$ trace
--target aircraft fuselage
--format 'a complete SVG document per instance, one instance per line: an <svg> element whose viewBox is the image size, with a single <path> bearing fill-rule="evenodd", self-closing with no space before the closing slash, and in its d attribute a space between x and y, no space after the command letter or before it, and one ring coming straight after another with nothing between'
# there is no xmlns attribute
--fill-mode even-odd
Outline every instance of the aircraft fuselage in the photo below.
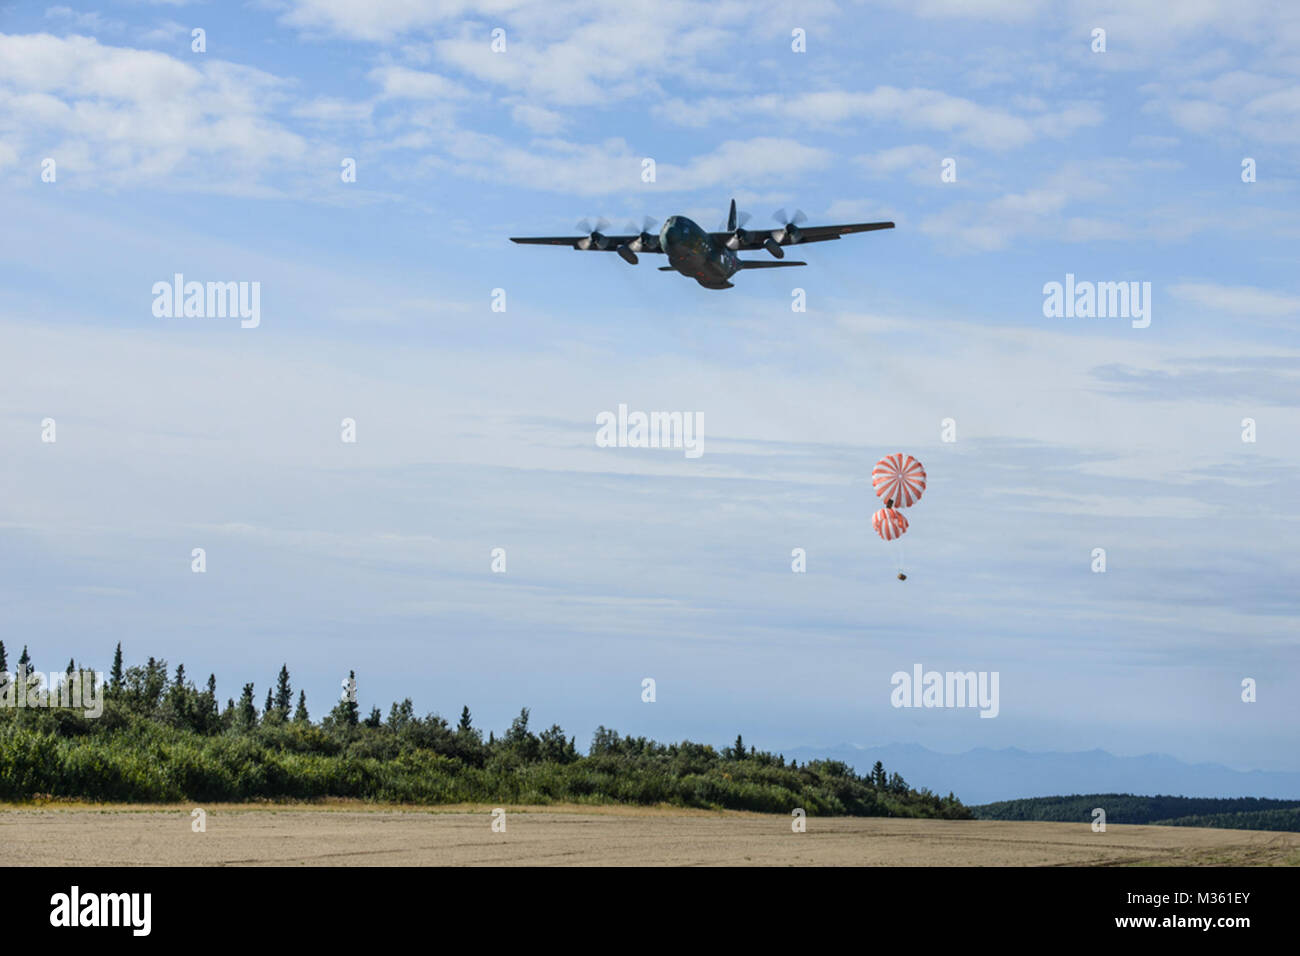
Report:
<svg viewBox="0 0 1300 956"><path fill-rule="evenodd" d="M681 274L695 279L701 285L710 289L723 289L733 287L729 279L741 268L738 256L724 245L717 242L695 222L684 216L677 215L667 218L660 232L660 247L667 256L670 266Z"/></svg>

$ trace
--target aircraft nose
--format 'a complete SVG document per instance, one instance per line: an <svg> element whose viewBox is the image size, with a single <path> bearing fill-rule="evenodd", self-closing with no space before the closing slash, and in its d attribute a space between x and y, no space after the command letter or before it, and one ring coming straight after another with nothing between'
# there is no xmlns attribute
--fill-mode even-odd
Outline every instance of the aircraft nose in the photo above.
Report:
<svg viewBox="0 0 1300 956"><path fill-rule="evenodd" d="M677 231L678 219L680 218L676 216L670 216L665 221L661 230L660 237L661 247L666 247L671 234Z"/></svg>

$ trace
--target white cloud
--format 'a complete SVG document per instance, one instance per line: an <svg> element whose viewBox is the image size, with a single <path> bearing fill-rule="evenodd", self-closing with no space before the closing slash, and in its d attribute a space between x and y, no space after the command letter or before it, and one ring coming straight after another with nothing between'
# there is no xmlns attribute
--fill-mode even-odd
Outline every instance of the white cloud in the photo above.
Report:
<svg viewBox="0 0 1300 956"><path fill-rule="evenodd" d="M431 168L449 168L460 175L578 195L604 195L632 191L686 191L742 182L753 185L780 181L786 177L828 167L834 154L787 138L765 137L726 141L711 151L679 163L657 160L655 183L641 181L643 154L633 149L626 141L616 138L599 143L582 143L552 138L535 140L527 148L515 146L495 136L462 130L444 144L447 157L429 157L426 161Z"/></svg>
<svg viewBox="0 0 1300 956"><path fill-rule="evenodd" d="M1228 286L1209 283L1180 283L1170 287L1171 293L1180 300L1212 311L1225 313L1229 317L1239 316L1269 318L1280 318L1300 314L1300 296L1277 292L1250 286Z"/></svg>
<svg viewBox="0 0 1300 956"><path fill-rule="evenodd" d="M959 20L966 19L984 19L1003 22L1020 21L1032 18L1045 8L1045 0L885 0L886 5L929 19Z"/></svg>
<svg viewBox="0 0 1300 956"><path fill-rule="evenodd" d="M381 44L413 37L427 38L427 44L405 44L403 48L417 62L430 58L430 47L441 63L477 81L526 98L532 105L599 105L663 92L661 84L673 80L713 90L740 88L719 56L741 37L770 37L773 24L783 24L790 14L783 0L702 4L688 0L659 0L653 3L611 4L586 0L578 2L528 3L512 0L482 2L386 0L360 4L345 0L292 0L280 22L292 27ZM822 22L832 5L823 0L802 5L799 16L806 27ZM492 30L504 29L505 51L492 50Z"/></svg>
<svg viewBox="0 0 1300 956"><path fill-rule="evenodd" d="M320 97L294 107L292 112L295 117L319 123L340 123L353 124L367 121L372 117L374 109L373 101L352 101L329 97Z"/></svg>
<svg viewBox="0 0 1300 956"><path fill-rule="evenodd" d="M661 166L661 173L670 185L690 189L740 182L752 184L772 181L830 166L834 154L827 150L809 146L793 139L774 137L756 137L751 139L726 141L711 152L694 158L679 170L670 165L665 174Z"/></svg>
<svg viewBox="0 0 1300 956"><path fill-rule="evenodd" d="M284 82L265 72L212 58L189 64L162 53L101 45L96 39L78 36L60 38L45 34L24 36L0 35L0 104L20 156L41 145L42 154L54 157L62 167L94 182L137 182L147 177L201 173L192 163L197 157L223 155L230 170L249 172L272 162L300 160L308 148L303 138L274 120L271 110L283 99Z"/></svg>
<svg viewBox="0 0 1300 956"><path fill-rule="evenodd" d="M464 98L469 92L460 84L437 74L394 66L386 66L372 70L368 77L381 87L380 96L388 98L442 100Z"/></svg>
<svg viewBox="0 0 1300 956"><path fill-rule="evenodd" d="M1181 141L1175 137L1146 134L1134 135L1129 144L1136 149L1146 149L1155 150L1170 149L1179 145Z"/></svg>
<svg viewBox="0 0 1300 956"><path fill-rule="evenodd" d="M565 119L560 113L530 104L522 103L513 107L511 114L513 119L518 123L527 127L534 132L546 135L553 135L561 131L565 125Z"/></svg>
<svg viewBox="0 0 1300 956"><path fill-rule="evenodd" d="M762 115L814 126L836 126L851 123L873 122L894 124L906 128L949 134L973 145L992 150L1006 150L1021 147L1041 136L1064 137L1079 129L1099 124L1104 117L1099 109L1089 104L1073 105L1054 112L1034 112L1022 117L999 107L986 106L933 89L880 86L868 92L824 91L788 95L766 94L738 98L672 99L656 108L657 115L686 126L702 126L740 117Z"/></svg>
<svg viewBox="0 0 1300 956"><path fill-rule="evenodd" d="M46 9L44 18L60 23L66 24L75 29L99 33L122 30L125 26L119 21L107 19L97 12L79 12L65 6L54 6Z"/></svg>
<svg viewBox="0 0 1300 956"><path fill-rule="evenodd" d="M893 209L885 204L868 200L846 200L840 199L830 203L825 212L826 221L835 222L850 222L896 220L900 219Z"/></svg>
<svg viewBox="0 0 1300 956"><path fill-rule="evenodd" d="M893 147L857 157L856 161L869 176L884 178L905 171L917 177L925 177L934 181L939 181L939 162L942 157L938 151L931 147L917 144Z"/></svg>
<svg viewBox="0 0 1300 956"><path fill-rule="evenodd" d="M305 30L332 33L369 41L382 42L412 31L425 29L436 24L470 15L495 16L507 13L520 5L520 0L369 0L359 3L348 0L294 0L280 20L287 25Z"/></svg>
<svg viewBox="0 0 1300 956"><path fill-rule="evenodd" d="M139 38L142 43L168 43L190 34L190 28L173 20L165 20L155 27L140 34Z"/></svg>
<svg viewBox="0 0 1300 956"><path fill-rule="evenodd" d="M1231 111L1223 105L1204 101L1176 100L1165 104L1165 108L1173 122L1180 127L1193 133L1206 134L1228 125L1231 119Z"/></svg>
<svg viewBox="0 0 1300 956"><path fill-rule="evenodd" d="M1253 119L1270 124L1286 125L1294 131L1296 124L1300 122L1300 85L1295 85L1258 96L1246 103L1244 109Z"/></svg>
<svg viewBox="0 0 1300 956"><path fill-rule="evenodd" d="M1179 162L1172 160L1097 159L1087 162L1069 161L1030 188L1003 194L985 202L957 202L921 220L920 229L956 249L985 252L1004 249L1021 236L1071 242L1085 242L1098 240L1179 239L1216 224L1216 217L1197 211L1145 205L1135 207L1126 188L1146 177L1179 168Z"/></svg>
<svg viewBox="0 0 1300 956"><path fill-rule="evenodd" d="M1059 189L1034 189L1019 193L1008 193L984 204L958 203L922 220L920 230L953 245L980 251L996 251L1004 248L1017 236L1039 231L1047 220L1057 220L1069 201L1067 193Z"/></svg>

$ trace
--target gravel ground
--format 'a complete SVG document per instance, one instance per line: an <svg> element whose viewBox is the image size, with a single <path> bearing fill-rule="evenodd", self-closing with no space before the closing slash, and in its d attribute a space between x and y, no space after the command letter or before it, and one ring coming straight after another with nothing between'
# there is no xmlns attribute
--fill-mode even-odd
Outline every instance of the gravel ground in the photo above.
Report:
<svg viewBox="0 0 1300 956"><path fill-rule="evenodd" d="M1105 833L1093 833L1088 823L911 820L872 818L808 818L806 833L792 833L790 818L770 815L649 808L537 807L505 808L506 832L492 832L492 808L371 808L356 804L317 806L208 806L205 833L192 832L192 807L57 806L0 808L0 865L290 865L365 866L404 865L904 865L1300 865L1300 834L1196 828L1110 825Z"/></svg>

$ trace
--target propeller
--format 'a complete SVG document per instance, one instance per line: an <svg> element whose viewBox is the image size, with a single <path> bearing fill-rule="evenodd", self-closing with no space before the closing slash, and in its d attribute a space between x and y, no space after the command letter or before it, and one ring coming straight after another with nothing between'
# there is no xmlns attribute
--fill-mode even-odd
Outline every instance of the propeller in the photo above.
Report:
<svg viewBox="0 0 1300 956"><path fill-rule="evenodd" d="M795 209L793 217L787 218L786 209L782 208L773 214L773 219L781 225L781 229L771 232L771 238L778 244L784 243L788 240L791 244L798 243L802 237L801 231L797 228L800 223L806 221L807 217L801 210Z"/></svg>
<svg viewBox="0 0 1300 956"><path fill-rule="evenodd" d="M743 227L751 218L750 213L737 211L735 200L733 199L730 205L729 217L724 231L730 234L725 244L731 250L737 250L751 238L749 233Z"/></svg>
<svg viewBox="0 0 1300 956"><path fill-rule="evenodd" d="M578 248L586 250L594 246L602 251L608 248L609 242L603 231L610 225L603 217L598 219L593 227L587 218L577 222L577 228L586 235L577 242Z"/></svg>
<svg viewBox="0 0 1300 956"><path fill-rule="evenodd" d="M627 227L628 231L636 235L627 245L634 253L643 251L652 252L658 251L660 247L658 232L651 231L656 221L648 216L644 216L639 231L634 223L629 223Z"/></svg>

